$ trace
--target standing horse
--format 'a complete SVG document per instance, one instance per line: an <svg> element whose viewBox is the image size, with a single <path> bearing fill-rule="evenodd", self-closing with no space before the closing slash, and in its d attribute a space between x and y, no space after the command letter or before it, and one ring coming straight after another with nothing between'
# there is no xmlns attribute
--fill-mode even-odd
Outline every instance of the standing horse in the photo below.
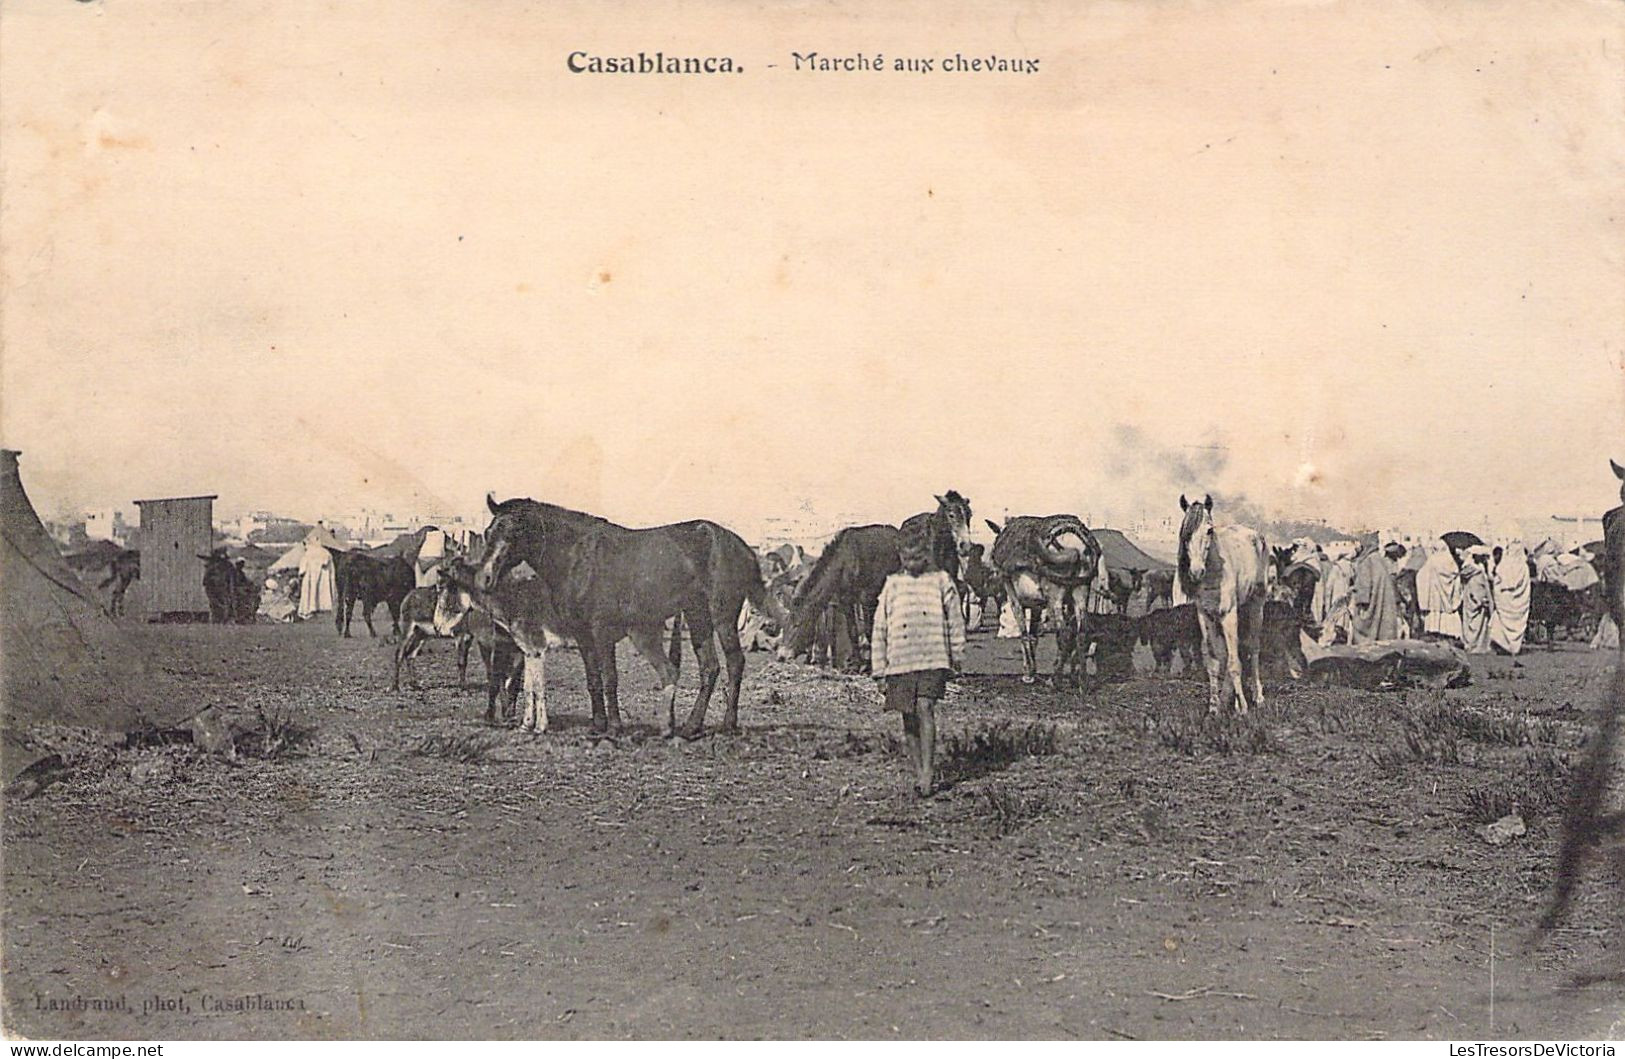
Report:
<svg viewBox="0 0 1625 1059"><path fill-rule="evenodd" d="M841 529L824 550L791 601L791 615L778 649L779 660L789 660L811 646L827 607L834 605L836 620L854 627L852 641L868 636L886 578L901 568L897 548L899 530L889 525L879 524ZM927 522L934 564L959 583L972 546L969 529L970 502L952 489L937 498L938 510L910 517L903 526Z"/></svg>
<svg viewBox="0 0 1625 1059"><path fill-rule="evenodd" d="M1245 526L1213 526L1211 496L1193 505L1182 495L1179 501L1184 515L1179 534L1177 573L1181 590L1198 605L1210 695L1210 712L1216 714L1232 699L1239 714L1247 714L1249 689L1253 708L1264 705L1259 660L1269 576L1267 544L1259 533Z"/></svg>
<svg viewBox="0 0 1625 1059"><path fill-rule="evenodd" d="M351 551L340 564L335 558L336 569L344 571L337 581L334 618L336 629L342 637L350 637L350 626L355 604L360 603L370 637L377 637L372 614L380 602L386 606L391 617L393 636L401 636L401 607L408 594L416 587L416 574L411 563L398 556L382 558Z"/></svg>
<svg viewBox="0 0 1625 1059"><path fill-rule="evenodd" d="M1023 684L1034 684L1037 678L1037 642L1046 612L1056 632L1058 652L1054 683L1059 688L1070 664L1082 687L1087 639L1086 621L1092 605L1092 592L1104 553L1099 542L1081 520L1074 515L1054 515L1045 517L1019 516L1008 520L1002 528L989 521L988 526L997 534L991 557L993 565L1005 582L1005 606L1010 608L1020 626L1024 667Z"/></svg>
<svg viewBox="0 0 1625 1059"><path fill-rule="evenodd" d="M702 735L707 706L722 670L715 651L719 643L727 665L727 704L722 726L728 732L738 728L738 704L745 662L738 634L738 615L746 600L781 624L788 617L766 591L755 552L734 533L710 521L692 521L644 529L630 529L586 513L528 499L511 499L500 504L487 497L493 519L486 531L486 554L478 570L477 587L486 592L522 560L535 570L551 609L550 632L575 640L584 660L595 731L621 730L614 646L627 637L658 673L667 702L671 732L689 739ZM698 698L684 726L676 725L676 668L661 648L667 620L679 615L687 628L701 668Z"/></svg>

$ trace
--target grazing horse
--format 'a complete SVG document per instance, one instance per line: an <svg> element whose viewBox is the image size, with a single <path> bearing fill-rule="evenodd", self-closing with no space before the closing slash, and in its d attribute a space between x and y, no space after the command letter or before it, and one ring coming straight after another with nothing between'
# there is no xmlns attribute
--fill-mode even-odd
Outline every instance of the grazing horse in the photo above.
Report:
<svg viewBox="0 0 1625 1059"><path fill-rule="evenodd" d="M987 522L997 535L992 552L992 564L1005 582L1005 604L1014 614L1021 631L1024 672L1021 680L1025 685L1037 682L1037 644L1046 612L1056 632L1058 656L1053 682L1059 688L1070 664L1081 687L1083 683L1087 642L1086 622L1091 606L1092 589L1100 567L1104 550L1082 520L1072 515L1054 515L1045 517L1019 516L1008 520L1003 527Z"/></svg>
<svg viewBox="0 0 1625 1059"><path fill-rule="evenodd" d="M382 559L352 551L336 569L342 569L335 598L335 628L344 637L350 637L350 624L356 602L361 604L364 619L370 636L377 637L371 616L379 603L385 604L391 616L393 636L401 635L401 607L406 597L416 585L416 575L411 563L398 556Z"/></svg>
<svg viewBox="0 0 1625 1059"><path fill-rule="evenodd" d="M1196 603L1201 625L1210 696L1210 712L1216 714L1231 700L1239 714L1247 714L1250 690L1252 707L1262 707L1263 695L1259 658L1268 588L1267 544L1257 531L1241 526L1214 527L1211 496L1194 505L1180 496L1183 518L1179 534L1177 573L1181 590Z"/></svg>
<svg viewBox="0 0 1625 1059"><path fill-rule="evenodd" d="M897 548L899 530L887 524L843 528L829 543L796 593L777 655L787 661L811 646L827 607L834 605L836 623L854 627L852 641L868 636L886 578L901 568ZM937 497L938 510L910 517L903 526L926 523L935 567L947 572L958 584L963 566L972 549L969 527L970 501L953 490Z"/></svg>
<svg viewBox="0 0 1625 1059"><path fill-rule="evenodd" d="M689 739L702 735L707 705L722 672L716 649L719 643L727 665L726 707L722 727L729 732L738 728L738 704L745 663L738 633L739 612L746 601L782 625L788 617L765 589L756 553L736 534L710 521L692 521L644 529L630 529L586 513L528 499L513 499L500 503L486 498L493 517L485 535L486 551L475 585L488 593L521 561L532 567L551 609L550 632L576 641L584 661L596 732L622 728L614 650L620 640L628 637L661 678L672 733ZM700 689L685 725L676 725L676 670L661 647L667 620L681 615L700 663ZM532 682L527 656L527 691L541 696L541 681Z"/></svg>

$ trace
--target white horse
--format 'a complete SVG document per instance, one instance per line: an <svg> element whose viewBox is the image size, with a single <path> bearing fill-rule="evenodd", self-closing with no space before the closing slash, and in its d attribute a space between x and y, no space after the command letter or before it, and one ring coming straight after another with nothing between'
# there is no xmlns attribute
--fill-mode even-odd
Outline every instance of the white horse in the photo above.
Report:
<svg viewBox="0 0 1625 1059"><path fill-rule="evenodd" d="M1251 528L1239 526L1214 527L1211 496L1193 505L1182 495L1179 501L1184 515L1179 536L1177 575L1180 590L1196 605L1201 626L1210 697L1210 712L1218 714L1231 698L1239 714L1247 714L1249 706L1262 707L1263 699L1259 654L1269 576L1268 549L1263 536Z"/></svg>

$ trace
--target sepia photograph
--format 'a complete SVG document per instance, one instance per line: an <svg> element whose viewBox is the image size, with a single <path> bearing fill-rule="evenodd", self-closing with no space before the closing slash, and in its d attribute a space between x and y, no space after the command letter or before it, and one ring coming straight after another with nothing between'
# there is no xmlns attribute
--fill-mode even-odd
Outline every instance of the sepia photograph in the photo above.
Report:
<svg viewBox="0 0 1625 1059"><path fill-rule="evenodd" d="M680 1040L1346 1041L1480 1056L1483 1042L1532 1041L1605 1057L1625 1031L1625 14L1618 0L802 0L310 2L9 0L0 11L0 1029L9 1042Z"/></svg>

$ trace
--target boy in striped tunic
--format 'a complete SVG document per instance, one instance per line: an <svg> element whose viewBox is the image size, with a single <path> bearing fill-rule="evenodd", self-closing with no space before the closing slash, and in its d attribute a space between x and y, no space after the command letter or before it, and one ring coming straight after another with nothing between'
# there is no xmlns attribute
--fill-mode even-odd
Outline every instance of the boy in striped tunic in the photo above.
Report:
<svg viewBox="0 0 1625 1059"><path fill-rule="evenodd" d="M901 711L910 764L915 771L915 792L923 798L932 795L936 728L933 708L963 658L966 635L957 592L949 575L933 566L929 539L925 533L910 533L899 540L899 554L903 569L887 579L879 600L871 637L872 674L883 689L886 709Z"/></svg>

